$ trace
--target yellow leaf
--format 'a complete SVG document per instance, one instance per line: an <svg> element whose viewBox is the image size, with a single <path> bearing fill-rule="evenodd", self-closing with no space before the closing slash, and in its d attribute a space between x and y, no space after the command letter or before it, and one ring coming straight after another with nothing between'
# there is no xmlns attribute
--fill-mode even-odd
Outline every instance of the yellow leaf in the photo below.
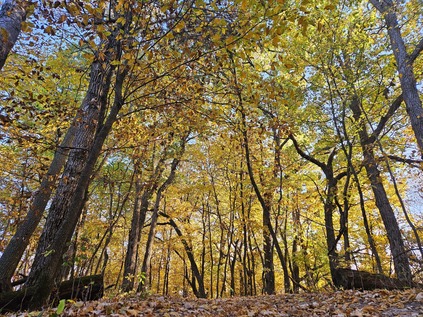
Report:
<svg viewBox="0 0 423 317"><path fill-rule="evenodd" d="M121 25L125 24L126 20L124 17L119 17L116 22L116 23L120 23Z"/></svg>

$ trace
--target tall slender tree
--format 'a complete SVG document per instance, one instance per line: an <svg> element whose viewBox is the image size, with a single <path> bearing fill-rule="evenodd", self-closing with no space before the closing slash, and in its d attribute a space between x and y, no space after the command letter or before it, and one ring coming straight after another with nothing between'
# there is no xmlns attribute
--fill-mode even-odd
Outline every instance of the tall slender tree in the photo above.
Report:
<svg viewBox="0 0 423 317"><path fill-rule="evenodd" d="M403 37L401 34L401 28L398 19L397 9L399 8L399 2L391 0L370 0L373 5L383 16L386 26L392 51L396 61L396 65L401 85L402 93L406 108L415 137L423 158L423 111L422 102L417 88L417 84L413 67L413 60L419 55L423 49L423 39L421 39L410 55L407 51L407 48Z"/></svg>

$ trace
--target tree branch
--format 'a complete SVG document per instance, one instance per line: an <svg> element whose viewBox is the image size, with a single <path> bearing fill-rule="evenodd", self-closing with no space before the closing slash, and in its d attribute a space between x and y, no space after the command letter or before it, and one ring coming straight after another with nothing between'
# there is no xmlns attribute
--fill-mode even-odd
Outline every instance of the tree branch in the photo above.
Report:
<svg viewBox="0 0 423 317"><path fill-rule="evenodd" d="M306 152L302 151L298 144L297 140L295 138L291 133L289 136L289 139L291 139L298 154L305 159L318 166L325 172L328 168L326 164L305 153Z"/></svg>
<svg viewBox="0 0 423 317"><path fill-rule="evenodd" d="M410 54L408 59L409 59L410 64L412 64L420 54L423 50L423 37L418 44L416 46L411 54Z"/></svg>
<svg viewBox="0 0 423 317"><path fill-rule="evenodd" d="M365 142L369 144L374 143L379 136L386 124L386 123L393 115L400 106L404 99L403 98L403 93L396 98L390 106L387 113L383 116L381 118L376 128L370 136Z"/></svg>

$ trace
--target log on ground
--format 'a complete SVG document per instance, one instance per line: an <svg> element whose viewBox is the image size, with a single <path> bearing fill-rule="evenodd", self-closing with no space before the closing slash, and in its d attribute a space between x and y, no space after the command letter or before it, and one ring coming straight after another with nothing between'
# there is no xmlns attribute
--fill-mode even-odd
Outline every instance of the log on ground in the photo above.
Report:
<svg viewBox="0 0 423 317"><path fill-rule="evenodd" d="M389 277L382 274L370 273L370 272L355 270L347 268L336 268L337 280L336 287L346 289L359 289L366 290L385 289L392 290L399 289L418 288L422 288L423 286L422 284L412 283L394 278Z"/></svg>
<svg viewBox="0 0 423 317"><path fill-rule="evenodd" d="M75 278L61 283L57 289L52 292L51 299L52 304L55 305L59 300L64 299L81 300L86 301L100 299L103 295L104 286L103 275L93 275L91 276L87 276ZM6 312L25 310L27 309L34 291L33 288L24 288L20 290L10 292L0 293L0 314Z"/></svg>

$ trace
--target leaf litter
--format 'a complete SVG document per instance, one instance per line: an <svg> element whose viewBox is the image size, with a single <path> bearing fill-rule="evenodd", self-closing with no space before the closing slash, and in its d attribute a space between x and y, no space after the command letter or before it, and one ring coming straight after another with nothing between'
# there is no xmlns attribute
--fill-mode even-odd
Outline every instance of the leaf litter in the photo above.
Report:
<svg viewBox="0 0 423 317"><path fill-rule="evenodd" d="M125 295L102 299L98 301L82 302L75 302L69 301L60 316L104 316L117 317L132 316L159 317L201 316L256 317L261 316L268 317L272 316L291 317L302 316L311 317L320 316L343 317L364 317L368 316L391 317L397 316L406 317L423 317L423 291L415 289L395 291L380 290L370 291L348 290L332 292L271 295L209 299L202 299L160 296L151 296L147 298L142 298L137 295ZM56 308L50 308L40 312L24 312L5 315L9 317L58 316Z"/></svg>

